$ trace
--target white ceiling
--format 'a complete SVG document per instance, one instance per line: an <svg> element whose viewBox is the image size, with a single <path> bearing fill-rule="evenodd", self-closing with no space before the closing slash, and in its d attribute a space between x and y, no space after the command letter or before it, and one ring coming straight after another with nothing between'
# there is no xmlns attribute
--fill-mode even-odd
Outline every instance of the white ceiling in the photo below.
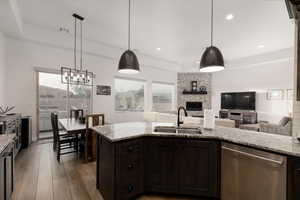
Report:
<svg viewBox="0 0 300 200"><path fill-rule="evenodd" d="M210 0L133 0L133 12L134 18L133 27L133 48L138 50L143 53L177 62L185 66L193 66L200 57L210 40ZM275 51L292 47L294 42L294 29L293 22L289 19L284 0L215 0L215 31L214 35L215 45L221 49L226 61L263 53ZM18 0L20 10L24 25L37 26L49 29L57 30L61 27L66 27L73 33L73 22L72 13L76 12L86 18L84 31L87 38L109 45L126 48L127 42L127 26L128 0ZM224 20L227 13L233 13L236 17L230 21ZM266 47L258 48L262 43ZM160 46L161 52L155 49Z"/></svg>

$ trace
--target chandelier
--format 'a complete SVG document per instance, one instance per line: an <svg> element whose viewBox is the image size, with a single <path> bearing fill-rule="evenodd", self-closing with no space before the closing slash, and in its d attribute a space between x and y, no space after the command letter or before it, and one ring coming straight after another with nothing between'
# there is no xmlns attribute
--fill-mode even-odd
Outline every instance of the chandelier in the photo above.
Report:
<svg viewBox="0 0 300 200"><path fill-rule="evenodd" d="M93 72L89 72L88 70L83 70L83 66L82 45L82 23L84 19L84 18L76 14L73 14L74 20L75 33L74 40L74 68L65 67L61 67L61 81L63 84L82 85L92 85L93 81L93 76L94 76ZM80 65L81 66L77 67L77 20L81 21L80 22Z"/></svg>

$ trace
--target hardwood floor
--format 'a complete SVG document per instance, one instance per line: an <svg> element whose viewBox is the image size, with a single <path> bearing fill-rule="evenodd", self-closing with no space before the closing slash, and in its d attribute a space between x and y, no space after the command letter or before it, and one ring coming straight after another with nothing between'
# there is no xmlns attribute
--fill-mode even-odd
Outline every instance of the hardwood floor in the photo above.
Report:
<svg viewBox="0 0 300 200"><path fill-rule="evenodd" d="M48 142L42 141L42 142L31 145L28 149L22 150L16 159L15 166L15 186L12 200L104 200L96 188L96 163L84 163L73 155L63 156L60 163L57 162L55 155L52 150L52 144ZM140 200L191 200L193 199L181 198L174 198L154 196L144 196L137 199Z"/></svg>

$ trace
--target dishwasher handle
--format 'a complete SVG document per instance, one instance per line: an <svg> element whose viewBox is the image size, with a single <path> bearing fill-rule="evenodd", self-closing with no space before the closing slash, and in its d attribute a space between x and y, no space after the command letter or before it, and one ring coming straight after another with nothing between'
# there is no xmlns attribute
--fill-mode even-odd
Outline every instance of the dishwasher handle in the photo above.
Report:
<svg viewBox="0 0 300 200"><path fill-rule="evenodd" d="M245 152L230 148L223 146L222 145L222 149L230 151L236 153L249 157L254 158L261 160L270 162L274 163L278 165L281 165L285 162L283 161L279 161L267 158L253 154Z"/></svg>

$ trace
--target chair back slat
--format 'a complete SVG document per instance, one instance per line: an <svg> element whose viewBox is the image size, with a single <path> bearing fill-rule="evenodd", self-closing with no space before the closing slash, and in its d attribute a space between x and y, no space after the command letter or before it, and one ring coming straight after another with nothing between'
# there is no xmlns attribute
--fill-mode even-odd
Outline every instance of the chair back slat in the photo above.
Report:
<svg viewBox="0 0 300 200"><path fill-rule="evenodd" d="M53 112L51 114L51 121L53 136L53 149L55 152L57 147L57 143L58 137L57 136L59 132L58 131L58 127L57 114Z"/></svg>
<svg viewBox="0 0 300 200"><path fill-rule="evenodd" d="M90 114L92 115L87 115L86 118L86 125L87 129L92 127L95 126L104 125L105 123L105 121L104 114Z"/></svg>
<svg viewBox="0 0 300 200"><path fill-rule="evenodd" d="M51 123L53 135L53 139L55 135L54 119L54 113L51 113Z"/></svg>
<svg viewBox="0 0 300 200"><path fill-rule="evenodd" d="M74 118L76 119L80 119L78 118L83 117L84 113L83 109L72 108L70 111L70 118L72 119L73 118L73 114L74 114Z"/></svg>
<svg viewBox="0 0 300 200"><path fill-rule="evenodd" d="M55 113L51 113L51 119L53 131L53 137L56 139L54 140L58 140L59 139L58 135L59 135L58 119L58 115Z"/></svg>

